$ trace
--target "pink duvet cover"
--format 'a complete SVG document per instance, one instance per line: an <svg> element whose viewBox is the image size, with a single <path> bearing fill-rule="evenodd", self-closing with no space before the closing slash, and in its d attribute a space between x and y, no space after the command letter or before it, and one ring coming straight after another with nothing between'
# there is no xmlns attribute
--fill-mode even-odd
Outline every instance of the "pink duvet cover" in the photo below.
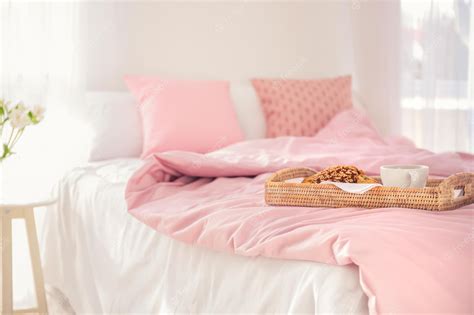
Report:
<svg viewBox="0 0 474 315"><path fill-rule="evenodd" d="M438 212L396 208L381 209L277 207L267 206L264 201L264 182L270 173L283 168L304 166L318 169L337 164L353 164L372 174L377 174L381 164L429 164L431 175L445 176L458 172L473 172L474 155L453 153L435 154L416 148L404 139L381 139L364 114L351 110L340 114L315 137L299 138L289 137L251 141L236 144L205 155L186 152L168 152L155 155L128 182L126 197L130 213L148 226L175 239L194 245L247 256L263 256L282 259L307 260L342 265L354 263L360 267L360 285L369 298L370 313L473 313L473 235L474 206L470 205L454 211Z"/></svg>

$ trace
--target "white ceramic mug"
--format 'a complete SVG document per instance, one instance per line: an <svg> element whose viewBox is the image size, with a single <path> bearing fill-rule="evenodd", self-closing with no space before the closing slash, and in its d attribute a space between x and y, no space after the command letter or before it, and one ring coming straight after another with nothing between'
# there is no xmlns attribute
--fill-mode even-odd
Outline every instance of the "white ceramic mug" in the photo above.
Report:
<svg viewBox="0 0 474 315"><path fill-rule="evenodd" d="M428 176L429 171L429 167L424 165L385 165L380 167L380 174L382 182L384 186L407 188L407 187L420 188L425 187Z"/></svg>

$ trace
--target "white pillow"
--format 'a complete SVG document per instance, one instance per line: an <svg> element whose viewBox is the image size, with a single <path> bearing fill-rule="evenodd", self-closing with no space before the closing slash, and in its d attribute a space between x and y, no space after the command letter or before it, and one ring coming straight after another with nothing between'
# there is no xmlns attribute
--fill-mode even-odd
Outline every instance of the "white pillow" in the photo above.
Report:
<svg viewBox="0 0 474 315"><path fill-rule="evenodd" d="M87 114L87 119L92 130L92 138L89 156L89 161L95 161L126 157L139 157L142 150L142 129L140 117L133 96L128 92L89 92L86 94Z"/></svg>
<svg viewBox="0 0 474 315"><path fill-rule="evenodd" d="M230 87L230 93L240 125L244 133L246 139L254 139L265 138L266 132L266 126L264 114L255 91L249 79L248 81L239 81L231 82Z"/></svg>

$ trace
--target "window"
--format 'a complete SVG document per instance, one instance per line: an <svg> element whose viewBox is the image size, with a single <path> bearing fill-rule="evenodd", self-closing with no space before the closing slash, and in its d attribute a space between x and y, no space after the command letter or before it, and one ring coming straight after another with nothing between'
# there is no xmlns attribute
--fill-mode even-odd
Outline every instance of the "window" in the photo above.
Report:
<svg viewBox="0 0 474 315"><path fill-rule="evenodd" d="M474 39L473 28L473 0L437 0L418 1L402 0L402 80L401 84L402 126L403 133L414 140L418 145L437 151L453 150L466 151L473 151L473 92L474 79L473 74L474 60L473 53L470 48Z"/></svg>

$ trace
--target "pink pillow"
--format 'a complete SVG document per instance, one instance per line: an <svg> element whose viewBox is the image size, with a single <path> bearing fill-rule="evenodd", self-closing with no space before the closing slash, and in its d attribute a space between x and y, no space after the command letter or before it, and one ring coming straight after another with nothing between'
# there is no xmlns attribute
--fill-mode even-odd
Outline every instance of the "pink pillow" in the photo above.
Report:
<svg viewBox="0 0 474 315"><path fill-rule="evenodd" d="M352 107L351 84L351 76L344 76L335 78L314 80L258 79L251 80L258 95L265 115L267 128L266 133L266 137L291 136L313 136L333 118L338 113L348 108Z"/></svg>
<svg viewBox="0 0 474 315"><path fill-rule="evenodd" d="M156 77L126 76L125 81L128 87L138 100L143 127L143 149L141 157L145 158L154 153L172 150L179 150L204 153L216 150L224 146L243 140L243 134L241 130L231 101L228 82L222 81L194 81L164 80Z"/></svg>

